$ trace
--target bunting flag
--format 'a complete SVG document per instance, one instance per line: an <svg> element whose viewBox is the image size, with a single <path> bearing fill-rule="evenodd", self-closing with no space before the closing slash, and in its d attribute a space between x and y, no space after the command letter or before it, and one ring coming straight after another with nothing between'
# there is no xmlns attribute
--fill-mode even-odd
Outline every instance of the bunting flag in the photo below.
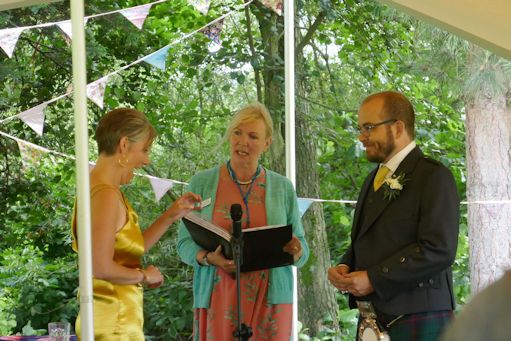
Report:
<svg viewBox="0 0 511 341"><path fill-rule="evenodd" d="M282 0L261 0L261 3L268 8L272 9L273 11L279 15L282 15L283 5L283 4Z"/></svg>
<svg viewBox="0 0 511 341"><path fill-rule="evenodd" d="M36 132L41 137L43 133L44 123L45 114L44 116L44 110L47 106L47 102L41 104L27 110L19 114L18 117Z"/></svg>
<svg viewBox="0 0 511 341"><path fill-rule="evenodd" d="M148 4L146 5L140 6L120 11L120 15L121 14L125 17L134 25L140 30L141 30L147 16L151 8L152 4Z"/></svg>
<svg viewBox="0 0 511 341"><path fill-rule="evenodd" d="M104 94L107 82L109 77L105 75L105 77L99 79L94 82L87 85L87 97L102 109L103 109L104 98Z"/></svg>
<svg viewBox="0 0 511 341"><path fill-rule="evenodd" d="M19 37L25 28L10 28L8 29L4 29L0 30L0 47L2 48L9 58L11 58Z"/></svg>
<svg viewBox="0 0 511 341"><path fill-rule="evenodd" d="M313 202L313 200L305 198L298 198L298 203L300 215L302 217L306 212Z"/></svg>
<svg viewBox="0 0 511 341"><path fill-rule="evenodd" d="M30 167L36 166L41 158L45 153L44 149L40 149L35 145L18 140L17 141L22 161L24 171L25 170Z"/></svg>
<svg viewBox="0 0 511 341"><path fill-rule="evenodd" d="M189 4L190 4L195 7L198 11L204 15L206 15L207 14L209 10L210 2L209 0L189 0Z"/></svg>
<svg viewBox="0 0 511 341"><path fill-rule="evenodd" d="M159 202L159 201L168 190L172 188L175 182L172 180L159 178L151 176L147 176L150 182L152 187L155 194L156 201Z"/></svg>
<svg viewBox="0 0 511 341"><path fill-rule="evenodd" d="M72 39L72 25L70 20L65 21L57 22L56 24L65 34L70 39ZM88 20L87 18L84 18L84 24L85 26Z"/></svg>
<svg viewBox="0 0 511 341"><path fill-rule="evenodd" d="M166 62L167 55L170 48L170 46L167 46L151 54L144 58L144 61L162 70L165 70Z"/></svg>
<svg viewBox="0 0 511 341"><path fill-rule="evenodd" d="M105 90L109 77L143 61L163 70L165 69L166 57L171 46L181 42L199 32L202 32L213 40L209 45L209 50L215 52L221 47L220 42L220 36L223 26L224 18L240 10L240 8L227 13L194 31L184 35L166 46L155 52L139 59L87 85L87 97L101 108L103 108ZM22 32L26 29L38 27L46 27L57 25L70 39L72 35L71 28L71 21L66 21L47 23L30 26L5 29L0 29L0 46L11 58L17 40ZM54 102L71 94L73 90L70 83L67 93L59 96L40 105L40 108L35 107L25 113L20 114L1 120L0 123L5 122L17 117L24 116L29 116L26 121L38 134L41 134L44 126L44 106ZM84 18L85 23L91 18L114 13L131 10L127 9L100 14ZM159 0L149 4L136 7L149 11L150 6L168 0ZM243 4L241 8L248 6L255 0L249 0ZM143 26L142 16L137 17L142 21L137 22ZM30 118L33 113L34 117Z"/></svg>
<svg viewBox="0 0 511 341"><path fill-rule="evenodd" d="M219 45L221 45L220 36L223 27L224 19L222 19L215 22L201 30L200 31L204 34L210 39Z"/></svg>

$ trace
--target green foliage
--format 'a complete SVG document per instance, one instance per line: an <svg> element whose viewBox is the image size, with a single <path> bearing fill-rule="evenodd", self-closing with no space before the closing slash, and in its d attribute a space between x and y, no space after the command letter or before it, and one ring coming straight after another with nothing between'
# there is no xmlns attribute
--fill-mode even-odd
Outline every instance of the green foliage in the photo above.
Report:
<svg viewBox="0 0 511 341"><path fill-rule="evenodd" d="M12 311L12 307L9 303L8 299L4 297L3 291L0 295L0 335L10 335L11 331L17 326L15 314Z"/></svg>
<svg viewBox="0 0 511 341"><path fill-rule="evenodd" d="M6 188L11 193L2 200L1 220L7 232L0 241L0 279L1 297L11 313L16 316L13 332L21 332L24 327L26 332L30 327L35 329L34 333L45 333L48 322L61 320L74 321L77 313L77 303L75 291L78 276L75 255L70 252L69 219L72 202L72 190L75 182L69 170L71 164L64 162L53 163L52 157L42 157L36 167L20 168L24 176ZM10 167L15 168L17 164L13 163Z"/></svg>
<svg viewBox="0 0 511 341"><path fill-rule="evenodd" d="M18 328L30 323L35 328L45 330L49 321L74 321L77 313L77 302L74 294L77 278L77 270L75 262L70 256L59 258L51 258L51 264L44 259L46 250L41 250L31 245L22 245L17 247L4 249L0 258L3 265L0 280L4 297L10 302L11 312L15 314ZM14 331L21 331L20 328Z"/></svg>
<svg viewBox="0 0 511 341"><path fill-rule="evenodd" d="M191 334L193 317L192 312L192 300L193 302L191 287L193 270L187 266L183 265L175 256L177 252L176 248L174 235L172 233L159 243L157 250L146 257L146 261L152 264L165 264L159 268L165 275L165 281L163 286L155 290L146 290L144 294L146 302L152 302L144 306L145 327L149 335L153 335L152 340L183 340L188 339Z"/></svg>

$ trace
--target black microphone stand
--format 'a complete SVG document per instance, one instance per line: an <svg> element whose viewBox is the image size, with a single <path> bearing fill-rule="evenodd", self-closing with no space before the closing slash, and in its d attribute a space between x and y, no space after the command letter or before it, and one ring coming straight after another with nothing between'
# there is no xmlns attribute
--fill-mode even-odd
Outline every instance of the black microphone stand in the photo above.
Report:
<svg viewBox="0 0 511 341"><path fill-rule="evenodd" d="M230 211L232 222L233 220L233 231L231 240L231 244L233 249L233 256L236 266L236 273L235 271L236 279L237 303L237 327L232 335L240 341L247 341L252 335L252 329L243 323L241 321L241 286L240 282L243 245L243 234L241 230L241 225L242 209L240 204L233 204Z"/></svg>

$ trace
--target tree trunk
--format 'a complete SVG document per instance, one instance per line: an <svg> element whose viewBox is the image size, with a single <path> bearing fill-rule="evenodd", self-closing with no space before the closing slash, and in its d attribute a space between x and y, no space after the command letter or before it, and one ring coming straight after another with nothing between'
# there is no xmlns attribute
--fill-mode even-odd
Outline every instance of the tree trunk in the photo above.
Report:
<svg viewBox="0 0 511 341"><path fill-rule="evenodd" d="M335 322L334 330L338 328L337 320L337 305L333 289L328 283L326 275L330 262L330 258L323 214L322 205L315 203L303 221L307 240L311 249L311 255L307 264L299 273L298 282L299 310L299 319L313 336L321 329L321 321L328 316ZM262 71L264 87L263 91L265 104L271 112L274 123L274 130L273 143L269 153L271 169L285 175L285 138L284 57L284 45L283 18L274 13L256 2L256 8L253 12L258 19L264 48L264 64ZM306 123L306 119L309 114L309 108L306 103L302 103L296 110L297 117L296 134L297 156L297 185L299 196L319 197L319 180L316 169L316 147L313 134Z"/></svg>
<svg viewBox="0 0 511 341"><path fill-rule="evenodd" d="M330 255L323 213L323 206L319 203L314 203L304 216L302 220L311 252L311 255L308 262L301 271L299 292L300 314L300 320L309 330L310 336L316 336L318 332L324 329L322 324L326 317L334 323L328 327L338 330L338 305L336 301L334 288L329 283L327 277L327 270L330 265ZM299 197L320 198L319 179L316 168L317 161L316 154L317 147L315 135L307 121L311 114L308 102L302 100L297 103L296 110L296 151L297 173L297 188ZM305 81L298 80L297 85L297 98L305 98L307 93Z"/></svg>
<svg viewBox="0 0 511 341"><path fill-rule="evenodd" d="M284 45L283 41L284 37L283 30L284 25L282 17L277 15L273 12L257 2L253 12L258 20L260 30L264 48L264 55L260 58L263 64L262 68L264 103L271 113L274 124L274 131L273 140L268 157L271 169L281 174L285 174L285 150L284 146L285 126L285 100L284 95L285 89L284 82L285 78L284 71Z"/></svg>
<svg viewBox="0 0 511 341"><path fill-rule="evenodd" d="M490 95L487 92L478 96L472 101L466 104L467 112L466 128L467 150L466 160L467 164L467 182L468 220L470 247L471 292L476 293L501 276L505 270L511 267L511 230L509 226L511 219L511 205L509 201L511 197L511 112L507 105L505 96Z"/></svg>

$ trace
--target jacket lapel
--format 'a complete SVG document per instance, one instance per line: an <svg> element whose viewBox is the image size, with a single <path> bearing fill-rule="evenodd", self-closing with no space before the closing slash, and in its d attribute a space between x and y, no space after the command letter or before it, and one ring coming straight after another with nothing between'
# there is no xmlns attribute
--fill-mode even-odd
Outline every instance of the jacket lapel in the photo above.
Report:
<svg viewBox="0 0 511 341"><path fill-rule="evenodd" d="M372 190L371 183L372 185L373 180L378 169L377 166L369 175L366 179L363 185L358 198L355 211L353 224L352 235L352 239L355 239L359 233L360 227L360 217L363 210L363 204L365 201L369 190Z"/></svg>
<svg viewBox="0 0 511 341"><path fill-rule="evenodd" d="M366 210L366 216L363 220L363 224L360 228L357 237L361 236L363 234L370 228L385 209L394 199L390 200L388 199L382 199L374 203L371 210ZM423 155L419 148L415 147L405 158L400 164L394 174L398 175L404 173L405 175L405 179L409 179L410 175L413 171L419 160ZM363 196L364 201L368 190L373 190L366 187ZM362 200L357 214L359 215L364 202ZM371 173L369 179L373 179L377 169ZM357 216L355 221L358 225L359 216ZM377 193L380 195L383 197L383 193ZM367 182L371 185L371 180ZM406 186L402 189L406 191ZM380 192L385 189L380 188Z"/></svg>

